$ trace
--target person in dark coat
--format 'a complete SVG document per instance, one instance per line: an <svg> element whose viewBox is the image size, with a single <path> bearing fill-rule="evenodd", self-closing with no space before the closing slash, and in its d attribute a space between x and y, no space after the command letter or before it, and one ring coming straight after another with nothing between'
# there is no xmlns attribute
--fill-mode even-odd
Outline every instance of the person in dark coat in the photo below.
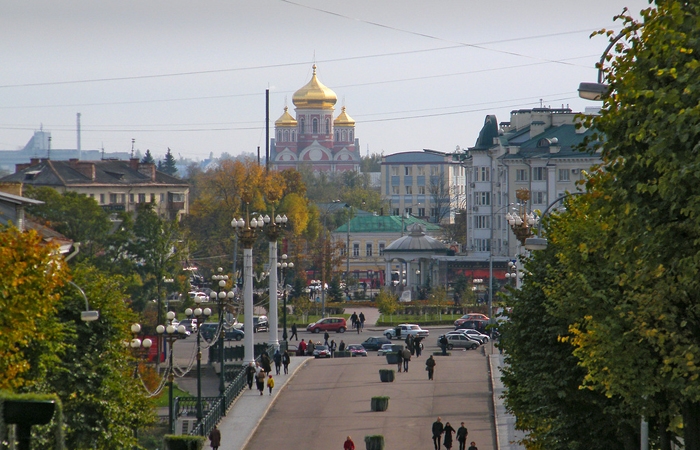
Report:
<svg viewBox="0 0 700 450"><path fill-rule="evenodd" d="M275 365L276 375L279 375L280 373L282 358L282 356L278 348L273 355L273 360Z"/></svg>
<svg viewBox="0 0 700 450"><path fill-rule="evenodd" d="M221 434L220 429L219 431L217 427L216 424L210 432L208 436L211 442L211 445L212 449L217 450L221 444Z"/></svg>
<svg viewBox="0 0 700 450"><path fill-rule="evenodd" d="M331 358L333 358L336 350L337 349L337 345L335 341L333 340L331 340L329 347L330 352L331 354Z"/></svg>
<svg viewBox="0 0 700 450"><path fill-rule="evenodd" d="M421 356L422 348L422 344L421 342L423 338L419 337L415 337L413 341L414 348L416 357L420 357Z"/></svg>
<svg viewBox="0 0 700 450"><path fill-rule="evenodd" d="M366 319L362 311L359 315L358 320L359 318L359 326L361 331L365 330L364 329L364 324Z"/></svg>
<svg viewBox="0 0 700 450"><path fill-rule="evenodd" d="M290 362L290 357L287 351L285 351L282 355L282 362L284 370L284 375L288 374L288 369Z"/></svg>
<svg viewBox="0 0 700 450"><path fill-rule="evenodd" d="M289 338L290 342L291 341L293 337L294 339L295 337L298 342L297 328L295 323L293 323L291 327L291 335Z"/></svg>
<svg viewBox="0 0 700 450"><path fill-rule="evenodd" d="M407 373L409 364L411 357L411 352L407 349L409 348L404 348L402 352L403 360L403 367L405 373L406 371Z"/></svg>
<svg viewBox="0 0 700 450"><path fill-rule="evenodd" d="M268 374L272 372L271 365L271 361L268 354L264 352L261 356L261 365L264 370Z"/></svg>
<svg viewBox="0 0 700 450"><path fill-rule="evenodd" d="M353 313L351 316L352 327L354 328L359 326L358 323L358 317L355 311Z"/></svg>
<svg viewBox="0 0 700 450"><path fill-rule="evenodd" d="M325 330L324 335L324 345L329 346L329 342L328 340L330 336L327 330L326 332Z"/></svg>
<svg viewBox="0 0 700 450"><path fill-rule="evenodd" d="M440 450L440 442L441 436L444 431L444 427L439 416L436 421L432 425L432 434L435 450Z"/></svg>
<svg viewBox="0 0 700 450"><path fill-rule="evenodd" d="M439 341L441 349L442 349L442 355L447 355L447 351L448 341L447 337L444 335L442 336L441 336Z"/></svg>
<svg viewBox="0 0 700 450"><path fill-rule="evenodd" d="M453 434L455 433L455 429L451 426L449 422L448 421L445 425L444 430L444 436L443 445L444 445L446 449L451 450L453 441Z"/></svg>
<svg viewBox="0 0 700 450"><path fill-rule="evenodd" d="M397 358L398 372L402 372L403 360L403 353L401 350L396 353L397 354Z"/></svg>
<svg viewBox="0 0 700 450"><path fill-rule="evenodd" d="M429 380L433 380L434 371L436 364L435 359L434 361L433 355L430 355L428 359L426 361L426 369L428 372L428 378Z"/></svg>
<svg viewBox="0 0 700 450"><path fill-rule="evenodd" d="M258 372L256 376L256 386L262 397L263 393L263 392L265 388L266 377L266 373L264 369L261 368Z"/></svg>
<svg viewBox="0 0 700 450"><path fill-rule="evenodd" d="M459 450L465 450L466 448L466 442L468 434L468 430L465 426L464 422L461 422L461 426L458 429L456 433L456 438L459 443Z"/></svg>
<svg viewBox="0 0 700 450"><path fill-rule="evenodd" d="M256 373L256 369L254 363L251 362L246 369L246 380L250 390L251 389L252 389L253 382L255 378Z"/></svg>
<svg viewBox="0 0 700 450"><path fill-rule="evenodd" d="M309 356L313 356L313 351L314 353L315 345L314 343L310 338L307 345L307 349L306 349L308 357Z"/></svg>
<svg viewBox="0 0 700 450"><path fill-rule="evenodd" d="M342 352L345 351L346 345L342 339L341 340L338 349L338 351Z"/></svg>

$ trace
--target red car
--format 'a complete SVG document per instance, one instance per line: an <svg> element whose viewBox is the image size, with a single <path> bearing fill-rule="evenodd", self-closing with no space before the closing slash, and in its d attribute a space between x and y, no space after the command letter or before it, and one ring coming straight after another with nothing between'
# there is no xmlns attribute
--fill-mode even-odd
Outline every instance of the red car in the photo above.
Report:
<svg viewBox="0 0 700 450"><path fill-rule="evenodd" d="M455 327L459 327L463 322L470 320L482 320L489 321L489 317L483 314L479 313L469 313L464 315L455 321L454 324Z"/></svg>
<svg viewBox="0 0 700 450"><path fill-rule="evenodd" d="M307 331L315 333L318 333L322 331L334 331L340 333L344 333L347 328L346 322L345 318L331 317L319 319L317 322L307 325Z"/></svg>

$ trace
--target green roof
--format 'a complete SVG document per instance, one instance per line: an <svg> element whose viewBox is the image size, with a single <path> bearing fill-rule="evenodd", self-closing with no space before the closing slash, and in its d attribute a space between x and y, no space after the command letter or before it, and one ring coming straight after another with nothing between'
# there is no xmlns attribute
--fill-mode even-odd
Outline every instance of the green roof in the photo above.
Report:
<svg viewBox="0 0 700 450"><path fill-rule="evenodd" d="M378 215L359 215L350 220L350 233L402 233L402 224L405 232L412 225L417 223L422 225L427 233L436 232L441 230L440 226L412 216L404 217L403 220L401 216L379 216ZM347 223L334 230L334 233L348 233Z"/></svg>

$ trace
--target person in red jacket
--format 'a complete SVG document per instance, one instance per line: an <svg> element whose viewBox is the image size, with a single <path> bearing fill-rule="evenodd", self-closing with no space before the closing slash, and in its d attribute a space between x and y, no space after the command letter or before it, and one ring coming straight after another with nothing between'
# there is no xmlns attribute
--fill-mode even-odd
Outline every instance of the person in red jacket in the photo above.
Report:
<svg viewBox="0 0 700 450"><path fill-rule="evenodd" d="M343 450L355 450L355 446L350 436L347 436L347 438L344 444Z"/></svg>

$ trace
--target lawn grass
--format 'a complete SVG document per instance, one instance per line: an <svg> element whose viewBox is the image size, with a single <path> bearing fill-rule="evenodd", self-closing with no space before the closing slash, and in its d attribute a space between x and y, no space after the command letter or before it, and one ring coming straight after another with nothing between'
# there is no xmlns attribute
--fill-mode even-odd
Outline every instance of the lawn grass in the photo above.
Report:
<svg viewBox="0 0 700 450"><path fill-rule="evenodd" d="M167 385L162 391L159 397L156 398L156 407L169 407L169 389ZM173 398L180 397L187 397L191 396L191 394L179 388L175 382L173 385Z"/></svg>

